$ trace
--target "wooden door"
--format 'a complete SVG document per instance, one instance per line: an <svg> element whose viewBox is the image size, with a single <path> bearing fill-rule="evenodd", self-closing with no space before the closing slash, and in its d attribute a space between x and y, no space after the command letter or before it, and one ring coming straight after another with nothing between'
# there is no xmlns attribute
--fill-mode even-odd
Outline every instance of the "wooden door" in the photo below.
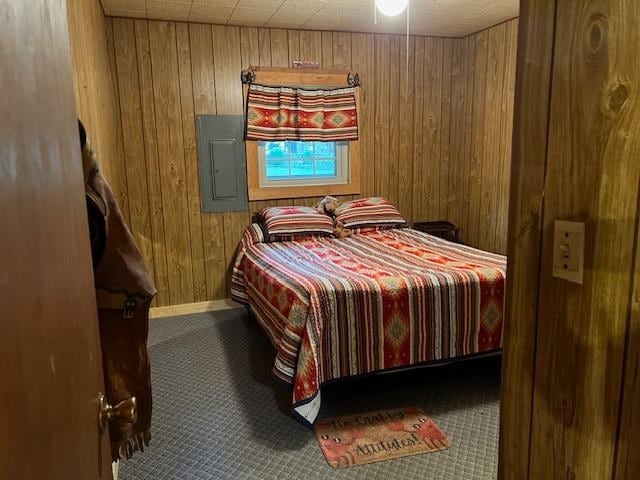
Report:
<svg viewBox="0 0 640 480"><path fill-rule="evenodd" d="M0 478L16 480L30 479L111 479L111 465L107 435L100 434L97 421L97 395L103 388L101 360L77 125L75 110L65 2L61 0L42 0L35 2L0 0L0 167Z"/></svg>

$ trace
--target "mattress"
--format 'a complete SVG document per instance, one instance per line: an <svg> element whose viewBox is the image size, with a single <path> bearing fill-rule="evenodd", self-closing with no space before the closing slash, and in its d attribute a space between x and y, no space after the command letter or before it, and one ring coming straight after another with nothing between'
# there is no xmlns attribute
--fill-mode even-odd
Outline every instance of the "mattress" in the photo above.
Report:
<svg viewBox="0 0 640 480"><path fill-rule="evenodd" d="M451 242L407 228L362 232L347 238L311 237L300 240L266 243L259 225L254 224L248 227L238 248L232 274L232 298L248 305L271 340L277 352L273 369L274 376L293 386L292 409L301 422L313 424L321 405L321 386L339 379L496 351L501 349L506 271L506 257Z"/></svg>

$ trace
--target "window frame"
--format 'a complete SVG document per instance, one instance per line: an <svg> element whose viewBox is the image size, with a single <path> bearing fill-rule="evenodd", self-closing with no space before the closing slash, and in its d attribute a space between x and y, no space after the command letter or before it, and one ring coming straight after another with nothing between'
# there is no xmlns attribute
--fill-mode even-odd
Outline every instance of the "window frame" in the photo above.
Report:
<svg viewBox="0 0 640 480"><path fill-rule="evenodd" d="M335 183L295 184L291 181L287 184L261 185L261 173L262 165L260 160L259 141L245 141L247 164L248 197L250 201L312 197L318 197L328 195L354 195L360 193L360 141L348 141L348 174L345 182ZM347 78L349 71L345 70L270 68L248 67L256 73L255 83L263 85L271 85L297 87L312 87L333 88L348 87ZM360 88L355 88L356 107L359 114L360 100ZM243 90L245 107L248 88L245 84ZM359 124L359 135L363 131Z"/></svg>

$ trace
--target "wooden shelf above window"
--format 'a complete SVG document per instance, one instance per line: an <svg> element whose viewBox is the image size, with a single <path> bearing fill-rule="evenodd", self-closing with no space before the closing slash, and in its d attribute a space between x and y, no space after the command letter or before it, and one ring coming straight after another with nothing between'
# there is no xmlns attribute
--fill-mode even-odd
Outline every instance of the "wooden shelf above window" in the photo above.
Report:
<svg viewBox="0 0 640 480"><path fill-rule="evenodd" d="M343 87L349 87L348 80L349 70L339 69L313 69L269 67L248 67L248 70L252 70L256 75L255 80L251 83L270 86L284 86L295 87L316 86L336 88Z"/></svg>

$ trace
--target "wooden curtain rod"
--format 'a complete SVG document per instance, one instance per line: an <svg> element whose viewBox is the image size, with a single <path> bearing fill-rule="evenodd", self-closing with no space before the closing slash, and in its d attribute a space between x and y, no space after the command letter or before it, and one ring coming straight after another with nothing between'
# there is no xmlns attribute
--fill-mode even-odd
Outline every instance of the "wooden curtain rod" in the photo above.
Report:
<svg viewBox="0 0 640 480"><path fill-rule="evenodd" d="M261 72L267 74L286 77L287 76L302 76L325 77L339 77L346 74L346 85L352 87L360 87L360 79L359 74L350 72L333 70L321 70L299 69L273 68L268 68L258 69L254 67L250 67L241 72L241 79L243 84L248 85L256 82L257 74ZM283 77L283 83L287 84L286 79Z"/></svg>

